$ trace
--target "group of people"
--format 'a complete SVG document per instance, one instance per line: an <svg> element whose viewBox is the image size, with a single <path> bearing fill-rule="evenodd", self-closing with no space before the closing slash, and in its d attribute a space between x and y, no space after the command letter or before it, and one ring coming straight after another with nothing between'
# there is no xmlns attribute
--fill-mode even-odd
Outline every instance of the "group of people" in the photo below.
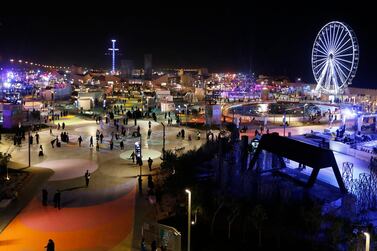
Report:
<svg viewBox="0 0 377 251"><path fill-rule="evenodd" d="M60 122L59 124L58 122L57 129L57 130L61 130L59 129L62 128L63 131L65 128L65 123L63 122L61 127Z"/></svg>
<svg viewBox="0 0 377 251"><path fill-rule="evenodd" d="M69 143L69 137L68 132L61 132L60 137L61 137L61 141L67 143Z"/></svg>
<svg viewBox="0 0 377 251"><path fill-rule="evenodd" d="M51 141L52 148L54 148L55 142L57 147L61 147L61 144L58 138L58 137L57 135L55 139Z"/></svg>
<svg viewBox="0 0 377 251"><path fill-rule="evenodd" d="M145 251L149 250L154 251L163 251L168 249L162 245L161 247L157 247L157 241L155 240L153 240L151 244L151 248L149 249L147 249L147 244L146 246L145 240L146 239L142 238L141 245L141 251Z"/></svg>
<svg viewBox="0 0 377 251"><path fill-rule="evenodd" d="M53 199L54 207L59 209L60 211L61 207L61 190L59 189L57 189L53 197ZM48 204L48 192L46 188L42 189L42 204L43 206L47 206ZM91 176L89 170L86 170L85 175L84 173L85 183L85 187L88 187Z"/></svg>

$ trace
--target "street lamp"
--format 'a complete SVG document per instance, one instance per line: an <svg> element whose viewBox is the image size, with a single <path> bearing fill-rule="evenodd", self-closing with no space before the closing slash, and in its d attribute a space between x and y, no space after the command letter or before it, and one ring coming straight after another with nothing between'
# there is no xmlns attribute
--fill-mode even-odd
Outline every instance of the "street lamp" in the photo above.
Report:
<svg viewBox="0 0 377 251"><path fill-rule="evenodd" d="M142 136L140 132L140 164L139 162L140 170L140 179L142 176L142 164L141 166L142 162Z"/></svg>
<svg viewBox="0 0 377 251"><path fill-rule="evenodd" d="M28 132L28 167L32 166L31 165L31 148L30 150L31 146L30 135L30 130L32 129L29 129Z"/></svg>
<svg viewBox="0 0 377 251"><path fill-rule="evenodd" d="M363 233L365 236L366 237L365 242L365 251L370 251L370 234L367 232L363 232Z"/></svg>
<svg viewBox="0 0 377 251"><path fill-rule="evenodd" d="M191 191L188 189L185 190L185 191L188 195L188 238L187 251L190 251L190 245L191 229L191 223L192 225L191 218Z"/></svg>
<svg viewBox="0 0 377 251"><path fill-rule="evenodd" d="M283 136L285 137L286 122L286 114L284 111L283 120Z"/></svg>
<svg viewBox="0 0 377 251"><path fill-rule="evenodd" d="M8 165L6 162L6 180L9 181L10 179L8 172Z"/></svg>

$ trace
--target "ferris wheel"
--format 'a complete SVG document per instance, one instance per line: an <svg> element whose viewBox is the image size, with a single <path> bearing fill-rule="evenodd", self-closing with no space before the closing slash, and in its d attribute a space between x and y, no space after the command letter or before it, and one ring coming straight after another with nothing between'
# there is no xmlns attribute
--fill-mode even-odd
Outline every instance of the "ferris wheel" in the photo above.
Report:
<svg viewBox="0 0 377 251"><path fill-rule="evenodd" d="M351 28L344 23L336 21L334 21L325 25L319 32L314 42L312 53L312 69L315 79L317 82L316 92L335 95L342 94L347 86L351 84L351 82L355 75L358 66L359 58L359 47L356 36Z"/></svg>

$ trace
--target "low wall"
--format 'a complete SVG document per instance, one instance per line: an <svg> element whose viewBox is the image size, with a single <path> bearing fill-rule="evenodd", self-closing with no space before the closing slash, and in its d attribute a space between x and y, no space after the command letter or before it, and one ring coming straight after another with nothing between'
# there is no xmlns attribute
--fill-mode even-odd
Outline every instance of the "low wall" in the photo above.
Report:
<svg viewBox="0 0 377 251"><path fill-rule="evenodd" d="M351 146L347 144L345 144L341 142L330 140L329 145L330 149L337 152L349 155L362 160L369 162L372 156L375 157L377 156L377 155L370 153L366 152L351 148Z"/></svg>

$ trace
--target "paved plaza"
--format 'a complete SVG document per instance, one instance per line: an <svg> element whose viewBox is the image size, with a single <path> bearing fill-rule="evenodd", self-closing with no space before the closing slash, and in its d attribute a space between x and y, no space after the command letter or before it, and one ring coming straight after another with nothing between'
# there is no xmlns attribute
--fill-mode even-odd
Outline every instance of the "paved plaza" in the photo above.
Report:
<svg viewBox="0 0 377 251"><path fill-rule="evenodd" d="M55 121L55 126L50 135L49 128L39 132L40 136L40 143L44 148L44 157L38 156L39 146L35 142L31 147L31 168L26 168L28 164L28 147L24 141L22 147L14 147L12 139L3 140L0 146L0 151L6 151L10 145L13 149L11 168L22 169L33 173L33 178L42 177L38 172L44 173L44 179L33 185L34 190L25 185L25 189L20 192L19 200L23 200L25 194L29 194L30 199L25 202L25 207L20 203L18 211L3 210L2 227L0 237L0 248L5 245L7 251L34 250L42 250L49 239L53 239L57 250L140 250L141 226L145 220L155 220L154 206L149 203L146 196L139 196L137 182L137 178L140 172L139 166L133 163L130 156L139 137L132 137L131 133L136 130L133 121L127 127L130 135L114 141L114 149L110 150L109 144L111 137L111 132L117 132L113 124L101 126L90 120L85 120L74 116L70 116L59 121ZM148 120L141 120L137 122L141 129L143 162L142 175L157 174L159 167L163 141L162 125L153 121L151 138L147 140ZM205 140L194 140L196 129L185 129L187 135L193 135L193 141L176 137L177 133L184 127L172 126L166 126L166 149L172 149L181 148L185 151L199 147ZM62 142L61 148L52 147L50 142L63 131L68 132L69 138L69 143ZM96 146L96 129L104 133L104 139L99 150L88 147L91 135ZM54 208L53 197L58 188L61 192L61 209ZM48 193L48 206L42 206L42 189L46 189ZM87 169L91 174L89 186L86 188L84 175ZM56 130L56 124L66 123L66 130ZM150 157L154 160L151 173L146 161ZM125 149L120 151L119 142L123 139ZM84 139L80 148L77 139L80 135ZM143 177L143 185L146 191L147 177Z"/></svg>

